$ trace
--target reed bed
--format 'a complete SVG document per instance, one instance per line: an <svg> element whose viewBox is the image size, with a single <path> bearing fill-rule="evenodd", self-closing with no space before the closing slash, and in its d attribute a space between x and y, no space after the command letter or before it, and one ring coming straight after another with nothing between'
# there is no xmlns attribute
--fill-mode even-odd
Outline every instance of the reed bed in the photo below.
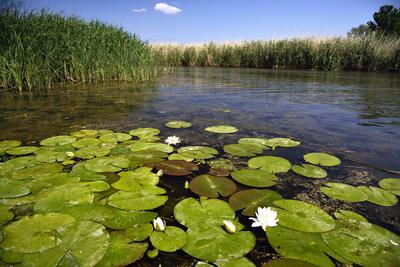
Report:
<svg viewBox="0 0 400 267"><path fill-rule="evenodd" d="M7 88L16 87L20 90L26 89L49 87L56 85L68 83L84 83L112 81L144 81L155 77L157 69L157 60L149 45L141 40L135 35L128 33L120 28L97 21L87 22L77 17L67 17L57 14L53 14L45 11L20 14L13 12L3 12L0 16L0 87Z"/></svg>
<svg viewBox="0 0 400 267"><path fill-rule="evenodd" d="M300 69L333 70L392 71L400 71L400 37L392 36L378 36L372 35L365 37L341 38L300 38L277 40L240 42L236 43L210 43L194 45L159 44L154 47L161 65L166 66L206 66L229 67L267 68L280 69Z"/></svg>

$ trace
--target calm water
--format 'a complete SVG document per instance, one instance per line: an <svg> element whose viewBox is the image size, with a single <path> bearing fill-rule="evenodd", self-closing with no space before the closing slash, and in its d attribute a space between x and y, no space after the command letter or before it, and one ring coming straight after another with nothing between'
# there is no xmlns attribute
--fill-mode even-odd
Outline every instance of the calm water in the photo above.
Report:
<svg viewBox="0 0 400 267"><path fill-rule="evenodd" d="M155 127L160 129L162 138L175 134L183 138L183 145L209 145L221 149L224 144L235 143L240 137L291 137L301 141L302 145L295 153L282 149L271 153L288 158L293 162L301 163L303 153L314 151L325 151L336 155L343 159L343 164L329 172L329 181L339 181L356 185L376 185L379 179L385 177L399 177L400 171L400 75L394 74L346 72L282 71L243 69L199 68L181 68L162 75L156 82L143 85L113 84L73 87L38 91L20 94L14 91L0 92L0 139L17 139L30 143L54 135L62 134L81 129L110 129L116 131L127 131L137 127ZM331 212L339 207L353 209L367 217L370 221L400 234L400 205L382 208L368 202L344 206L323 196L317 189L322 182L308 179L297 179L286 174L275 189L285 197L306 200L322 207ZM181 183L173 182L160 185L175 189L170 195L170 202L159 211L165 217L171 216L174 204L188 194L183 192ZM181 253L165 253L152 263L145 258L138 264L144 266L167 262L178 264L192 260ZM219 124L230 124L241 130L235 135L218 135L202 131L205 127ZM262 238L262 233L258 233L259 241L256 248L248 257L254 261L260 263L259 257L266 251L274 252ZM167 120L185 120L194 123L191 129L174 130L163 127Z"/></svg>

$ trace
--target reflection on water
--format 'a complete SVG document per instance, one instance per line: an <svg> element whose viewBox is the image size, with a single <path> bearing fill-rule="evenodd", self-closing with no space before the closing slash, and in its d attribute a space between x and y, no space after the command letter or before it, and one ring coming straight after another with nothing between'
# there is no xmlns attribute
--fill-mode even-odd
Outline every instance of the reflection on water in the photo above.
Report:
<svg viewBox="0 0 400 267"><path fill-rule="evenodd" d="M201 130L205 127L214 124L231 124L240 128L243 136L251 135L266 136L284 135L299 139L308 147L315 150L325 150L382 168L400 171L400 76L396 74L344 72L286 71L269 70L214 68L178 68L160 77L157 83L137 86L129 84L117 84L82 86L38 91L21 95L14 91L0 92L0 123L1 139L20 139L24 141L38 140L51 135L60 134L82 128L102 128L124 131L141 126L160 127L166 135L173 132L163 127L165 120L178 119L193 121L194 127L182 133L190 137L191 142L221 145L229 140L233 142L238 138L224 137L211 141L208 135Z"/></svg>

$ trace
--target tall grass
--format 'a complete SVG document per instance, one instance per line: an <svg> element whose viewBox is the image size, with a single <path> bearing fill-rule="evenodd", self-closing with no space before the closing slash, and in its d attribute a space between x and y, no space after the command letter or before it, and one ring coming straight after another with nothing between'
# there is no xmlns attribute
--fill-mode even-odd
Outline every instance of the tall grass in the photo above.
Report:
<svg viewBox="0 0 400 267"><path fill-rule="evenodd" d="M0 87L8 88L17 86L21 91L24 87L30 89L36 87L41 88L66 83L80 83L114 81L141 81L150 79L156 75L157 65L156 59L148 44L142 41L135 35L128 33L117 27L108 25L97 21L86 22L78 17L66 17L44 11L21 14L14 12L4 12L0 14Z"/></svg>
<svg viewBox="0 0 400 267"><path fill-rule="evenodd" d="M388 71L400 71L400 37L388 36L376 36L372 35L361 38L302 38L262 41L256 41L222 44L211 43L196 45L178 45L168 44L155 46L155 50L158 56L161 65L168 66L204 66L237 67L292 69L340 70Z"/></svg>

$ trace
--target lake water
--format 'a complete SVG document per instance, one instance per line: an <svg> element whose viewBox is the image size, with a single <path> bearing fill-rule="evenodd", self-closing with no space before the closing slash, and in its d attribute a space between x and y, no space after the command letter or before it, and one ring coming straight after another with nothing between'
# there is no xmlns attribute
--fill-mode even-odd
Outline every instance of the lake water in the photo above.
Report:
<svg viewBox="0 0 400 267"><path fill-rule="evenodd" d="M329 180L361 185L376 185L380 178L400 176L400 75L391 73L290 71L223 68L178 68L162 74L156 82L138 85L122 84L80 85L71 87L20 93L13 91L0 91L0 139L18 139L29 144L50 136L62 134L81 129L108 129L125 132L138 127L153 127L161 129L161 138L176 134L184 139L182 145L206 145L215 147L221 150L223 145L234 143L241 137L289 137L301 141L302 145L294 154L283 150L269 153L286 157L293 162L301 162L302 154L314 151L328 152L342 158L343 164L332 172ZM276 188L282 195L303 200L307 199L331 211L339 205L322 197L315 187L323 182L316 181L300 181L289 177ZM400 234L400 216L399 205L383 208L367 203L351 206L371 221ZM220 135L204 132L205 127L220 124L232 125L240 129L236 135ZM163 124L170 120L183 120L192 122L192 128L179 130L168 129ZM180 254L170 254L175 256L162 255L158 261L180 263L184 257ZM248 257L256 259L259 251L272 249L257 243L257 250ZM183 189L176 189L171 203L176 203ZM161 208L165 216L171 215L171 209ZM151 265L147 259L142 259L140 265Z"/></svg>

